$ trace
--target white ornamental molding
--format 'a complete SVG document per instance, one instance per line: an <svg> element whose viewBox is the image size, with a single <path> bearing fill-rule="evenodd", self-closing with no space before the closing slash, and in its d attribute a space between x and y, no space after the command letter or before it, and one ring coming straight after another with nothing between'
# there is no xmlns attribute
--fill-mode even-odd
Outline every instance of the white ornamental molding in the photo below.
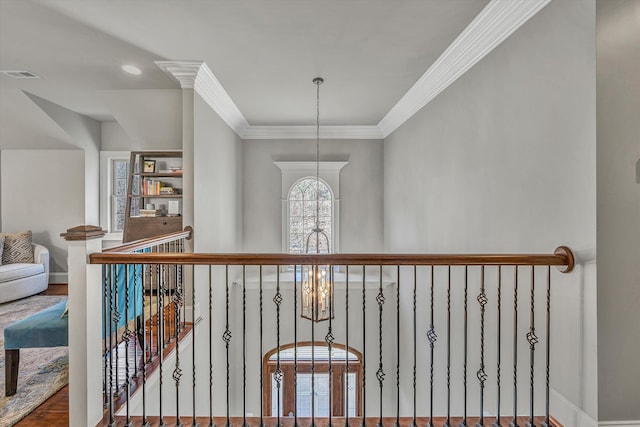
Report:
<svg viewBox="0 0 640 427"><path fill-rule="evenodd" d="M243 139L315 139L316 135L316 126L251 126L242 134ZM320 139L382 139L383 135L377 126L324 126L320 125Z"/></svg>

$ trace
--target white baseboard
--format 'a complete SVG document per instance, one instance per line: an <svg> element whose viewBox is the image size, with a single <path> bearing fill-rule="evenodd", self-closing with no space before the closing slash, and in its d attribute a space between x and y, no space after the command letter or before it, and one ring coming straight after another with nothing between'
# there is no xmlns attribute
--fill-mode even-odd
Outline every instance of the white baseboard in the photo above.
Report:
<svg viewBox="0 0 640 427"><path fill-rule="evenodd" d="M49 283L52 284L68 284L68 273L64 272L50 272L49 275Z"/></svg>
<svg viewBox="0 0 640 427"><path fill-rule="evenodd" d="M640 420L629 420L627 421L609 421L599 422L597 427L640 427Z"/></svg>
<svg viewBox="0 0 640 427"><path fill-rule="evenodd" d="M598 422L559 392L554 389L550 389L551 411L551 415L565 427L599 427Z"/></svg>

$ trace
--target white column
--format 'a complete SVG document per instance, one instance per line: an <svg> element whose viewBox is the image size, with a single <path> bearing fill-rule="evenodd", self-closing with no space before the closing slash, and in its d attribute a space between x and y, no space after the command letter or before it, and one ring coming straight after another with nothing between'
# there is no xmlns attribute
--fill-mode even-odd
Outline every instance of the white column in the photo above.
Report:
<svg viewBox="0 0 640 427"><path fill-rule="evenodd" d="M81 226L70 229L61 235L69 242L68 251L68 280L69 320L68 324L69 358L69 422L71 427L84 427L97 425L103 417L102 390L102 353L101 336L102 278L101 265L88 265L89 254L101 251L103 231L99 227Z"/></svg>

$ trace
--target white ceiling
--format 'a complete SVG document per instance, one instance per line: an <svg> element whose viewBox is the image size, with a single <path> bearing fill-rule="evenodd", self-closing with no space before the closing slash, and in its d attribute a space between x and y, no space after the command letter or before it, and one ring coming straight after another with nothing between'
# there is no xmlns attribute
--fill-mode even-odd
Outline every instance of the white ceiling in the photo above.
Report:
<svg viewBox="0 0 640 427"><path fill-rule="evenodd" d="M200 60L207 64L251 126L312 125L315 121L315 87L310 80L317 75L326 78L321 90L322 125L376 126L485 7L489 0L297 0L211 0L207 1L167 0L0 0L0 69L25 69L42 76L40 80L17 80L0 74L0 120L9 108L14 108L22 89L74 111L102 121L115 119L101 92L138 89L179 89L177 82L153 62L167 60ZM124 64L135 64L143 70L142 76L127 75L119 67ZM520 0L493 0L492 3L518 4ZM542 5L549 0L536 0Z"/></svg>

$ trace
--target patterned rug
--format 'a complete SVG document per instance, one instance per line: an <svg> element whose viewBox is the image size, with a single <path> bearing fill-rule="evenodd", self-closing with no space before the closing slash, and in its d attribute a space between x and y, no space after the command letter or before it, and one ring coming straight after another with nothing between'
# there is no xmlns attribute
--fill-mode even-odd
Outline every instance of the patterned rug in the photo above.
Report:
<svg viewBox="0 0 640 427"><path fill-rule="evenodd" d="M21 349L17 391L16 395L5 397L5 368L4 345L4 329L9 325L14 322L55 304L67 297L64 296L33 296L21 300L0 304L0 427L8 427L13 425L32 411L38 406L68 383L68 347Z"/></svg>

